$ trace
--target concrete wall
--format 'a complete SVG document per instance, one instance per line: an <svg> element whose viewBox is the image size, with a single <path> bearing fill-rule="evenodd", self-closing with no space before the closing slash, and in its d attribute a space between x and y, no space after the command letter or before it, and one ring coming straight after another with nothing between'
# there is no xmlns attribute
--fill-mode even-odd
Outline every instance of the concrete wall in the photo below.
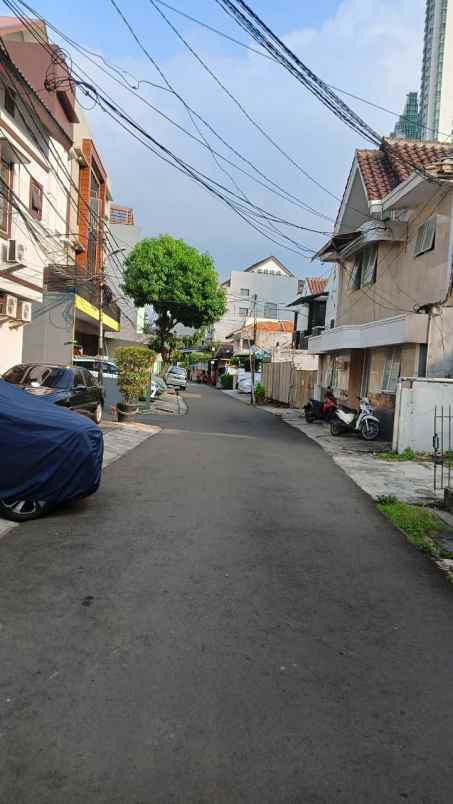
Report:
<svg viewBox="0 0 453 804"><path fill-rule="evenodd" d="M453 380L417 378L415 379L404 379L400 381L397 392L393 444L393 449L399 452L409 448L417 452L431 452L433 448L434 420L434 412L437 405L439 415L443 405L445 414L450 408L453 412ZM448 421L444 421L444 450L448 449ZM437 422L437 431L440 437L441 422Z"/></svg>
<svg viewBox="0 0 453 804"><path fill-rule="evenodd" d="M67 364L71 362L72 356L72 343L74 332L74 318L73 295L69 293L46 293L42 307L38 305L34 305L32 322L24 328L23 357L23 362L46 362L60 364Z"/></svg>
<svg viewBox="0 0 453 804"><path fill-rule="evenodd" d="M0 327L0 375L16 364L21 362L22 358L22 347L23 329L22 327L11 329L7 323Z"/></svg>
<svg viewBox="0 0 453 804"><path fill-rule="evenodd" d="M339 306L336 325L357 324L380 320L406 312L412 312L416 306L437 302L445 297L448 288L450 268L450 233L452 209L452 199L450 195L440 200L445 193L445 189L440 189L428 205L422 206L411 211L411 217L408 223L408 238L406 243L394 243L380 242L378 249L376 283L363 289L353 290L348 287L350 275L354 264L354 259L346 261L340 272ZM419 226L434 213L437 217L435 249L414 258L415 242Z"/></svg>

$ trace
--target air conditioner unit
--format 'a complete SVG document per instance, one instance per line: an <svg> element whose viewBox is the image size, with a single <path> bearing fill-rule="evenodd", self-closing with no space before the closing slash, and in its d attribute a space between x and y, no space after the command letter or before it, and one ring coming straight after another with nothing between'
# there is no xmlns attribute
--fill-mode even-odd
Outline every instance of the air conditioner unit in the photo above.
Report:
<svg viewBox="0 0 453 804"><path fill-rule="evenodd" d="M21 264L24 260L25 255L26 251L26 247L25 244L21 243L17 245L17 250L16 248L17 254L17 259Z"/></svg>
<svg viewBox="0 0 453 804"><path fill-rule="evenodd" d="M0 296L0 316L5 316L5 317L14 319L17 317L17 313L18 301L16 297L9 295Z"/></svg>
<svg viewBox="0 0 453 804"><path fill-rule="evenodd" d="M3 262L7 262L8 256L8 246L6 243L2 243L4 244L1 244L1 261Z"/></svg>
<svg viewBox="0 0 453 804"><path fill-rule="evenodd" d="M17 262L16 257L16 241L12 239L8 241L8 247L7 262L13 263Z"/></svg>
<svg viewBox="0 0 453 804"><path fill-rule="evenodd" d="M22 321L27 323L31 322L32 318L32 303L29 301L22 301L19 305L19 313L18 318Z"/></svg>

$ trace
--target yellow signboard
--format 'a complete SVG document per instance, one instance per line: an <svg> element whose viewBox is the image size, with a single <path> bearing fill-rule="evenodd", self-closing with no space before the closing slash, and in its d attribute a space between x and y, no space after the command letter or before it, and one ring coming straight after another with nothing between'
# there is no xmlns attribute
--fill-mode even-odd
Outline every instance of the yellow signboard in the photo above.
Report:
<svg viewBox="0 0 453 804"><path fill-rule="evenodd" d="M75 305L76 309L84 313L99 322L99 309L82 297L76 294L75 299ZM121 324L105 313L103 313L102 317L104 325L113 331L120 332L120 325Z"/></svg>

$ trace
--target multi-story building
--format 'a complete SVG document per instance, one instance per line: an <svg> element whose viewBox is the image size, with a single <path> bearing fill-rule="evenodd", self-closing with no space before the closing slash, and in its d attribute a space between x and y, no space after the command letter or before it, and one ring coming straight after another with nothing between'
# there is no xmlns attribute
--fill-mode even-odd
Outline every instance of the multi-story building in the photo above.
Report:
<svg viewBox="0 0 453 804"><path fill-rule="evenodd" d="M328 323L322 333L308 340L308 352L320 356L318 383L320 389L333 386L338 397L355 408L357 395L368 395L385 425L386 434L391 435L398 377L453 377L453 167L448 144L384 139L380 149L357 150L338 216L334 235L317 254L322 261L336 263L337 284L336 291L336 314L333 328Z"/></svg>
<svg viewBox="0 0 453 804"><path fill-rule="evenodd" d="M41 52L32 35L26 31L18 20L1 17L0 28L2 43L0 50L0 143L1 155L0 184L0 373L22 359L24 335L43 312L44 274L48 265L55 262L64 265L73 261L67 239L68 211L68 184L65 174L69 167L74 125L76 118L73 90L69 79L59 93L43 91L45 73ZM59 76L70 78L63 59L59 59ZM34 25L42 37L46 36L44 24L35 20ZM51 61L47 52L47 67Z"/></svg>
<svg viewBox="0 0 453 804"><path fill-rule="evenodd" d="M409 139L416 140L421 138L421 134L419 120L418 97L417 92L409 92L406 97L406 100L402 115L399 118L391 137L405 139Z"/></svg>
<svg viewBox="0 0 453 804"><path fill-rule="evenodd" d="M106 280L120 309L121 315L120 328L118 332L110 330L106 333L106 349L109 354L113 355L115 348L148 342L150 338L143 335L144 325L144 311L136 308L132 300L125 296L121 286L122 282L122 273L121 266L127 256L140 239L140 228L135 224L134 211L130 208L111 203L110 208L110 224L109 229L112 239L113 250L106 262Z"/></svg>
<svg viewBox="0 0 453 804"><path fill-rule="evenodd" d="M427 0L426 5L423 58L419 108L420 124L423 140L433 140L450 141L453 128L453 4L447 0Z"/></svg>
<svg viewBox="0 0 453 804"><path fill-rule="evenodd" d="M32 321L24 331L22 357L24 361L71 362L74 349L88 353L97 353L100 318L101 288L105 266L105 254L114 249L109 231L109 206L111 199L108 176L83 111L75 99L75 91L69 70L60 51L48 41L45 23L39 23L39 41L18 22L15 27L6 22L5 45L28 91L24 115L31 133L36 115L35 95L58 125L57 134L45 142L34 134L34 145L39 151L41 164L46 177L41 225L47 225L41 236L41 245L49 243L43 264L44 272L41 284L43 307L34 306ZM120 330L120 310L107 283L103 284L102 318L105 333ZM57 218L50 220L50 212L59 204L61 208Z"/></svg>
<svg viewBox="0 0 453 804"><path fill-rule="evenodd" d="M256 313L256 318L263 319L284 320L288 318L287 305L297 296L300 285L298 279L276 258L271 256L256 263L242 271L233 270L229 279L222 283L226 298L226 310L224 316L208 329L208 340L224 342L229 333L243 324Z"/></svg>

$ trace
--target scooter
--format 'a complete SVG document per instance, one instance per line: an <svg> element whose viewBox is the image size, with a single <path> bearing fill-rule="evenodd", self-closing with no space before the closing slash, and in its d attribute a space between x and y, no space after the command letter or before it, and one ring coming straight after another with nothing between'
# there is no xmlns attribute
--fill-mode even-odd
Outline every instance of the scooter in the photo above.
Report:
<svg viewBox="0 0 453 804"><path fill-rule="evenodd" d="M367 397L362 398L358 397L360 401L360 406L359 411L350 411L338 407L331 421L331 435L338 436L345 432L355 432L361 435L361 437L368 441L374 440L379 437L380 429L380 421L374 414L374 410L371 406Z"/></svg>
<svg viewBox="0 0 453 804"><path fill-rule="evenodd" d="M330 422L337 408L337 401L332 391L328 389L325 394L323 403L315 399L311 399L304 407L306 423L311 423L317 420Z"/></svg>

